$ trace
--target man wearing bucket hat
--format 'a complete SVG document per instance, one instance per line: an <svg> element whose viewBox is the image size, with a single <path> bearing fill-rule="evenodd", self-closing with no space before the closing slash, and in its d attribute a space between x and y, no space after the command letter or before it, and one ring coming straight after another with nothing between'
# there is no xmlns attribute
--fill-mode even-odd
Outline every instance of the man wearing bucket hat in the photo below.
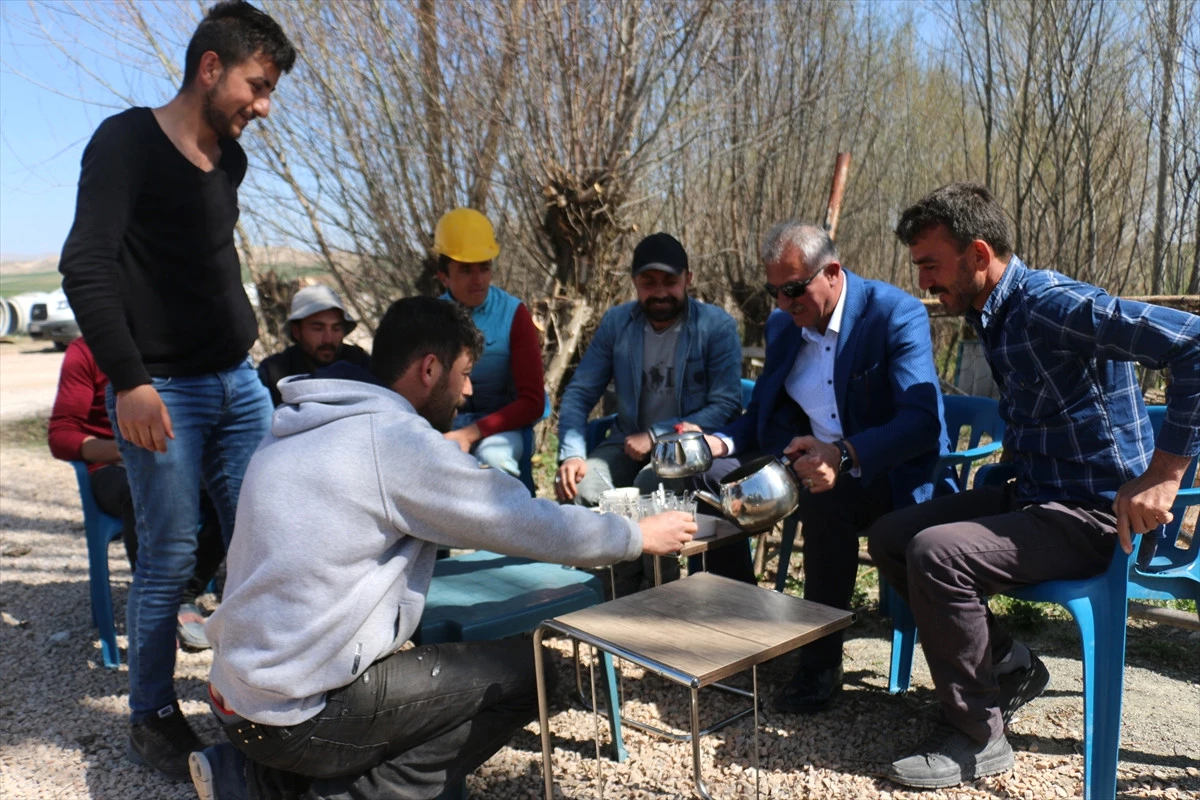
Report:
<svg viewBox="0 0 1200 800"><path fill-rule="evenodd" d="M317 284L300 289L293 297L288 322L288 336L295 343L283 351L264 360L258 367L259 377L270 392L275 407L282 403L278 387L279 381L286 377L311 373L336 361L347 361L364 369L369 366L370 356L366 351L355 345L344 342L344 337L354 330L358 322L348 316L338 295L326 285Z"/></svg>
<svg viewBox="0 0 1200 800"><path fill-rule="evenodd" d="M446 290L440 299L455 302L467 309L475 325L484 334L484 349L471 374L474 392L445 436L486 465L517 477L524 446L522 430L541 418L545 407L544 374L539 336L528 309L519 299L492 284L492 262L500 253L491 223L481 212L468 208L457 208L441 216L435 229L434 248L437 255L437 276Z"/></svg>

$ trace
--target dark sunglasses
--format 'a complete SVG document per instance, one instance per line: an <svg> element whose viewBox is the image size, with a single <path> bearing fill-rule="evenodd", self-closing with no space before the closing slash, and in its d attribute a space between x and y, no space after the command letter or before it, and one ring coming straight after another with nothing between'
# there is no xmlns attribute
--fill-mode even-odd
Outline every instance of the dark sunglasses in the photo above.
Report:
<svg viewBox="0 0 1200 800"><path fill-rule="evenodd" d="M805 294L810 283L825 272L823 267L807 279L798 281L790 281L785 283L778 287L770 283L764 284L764 288L768 295L775 299L780 293L790 299L797 299Z"/></svg>

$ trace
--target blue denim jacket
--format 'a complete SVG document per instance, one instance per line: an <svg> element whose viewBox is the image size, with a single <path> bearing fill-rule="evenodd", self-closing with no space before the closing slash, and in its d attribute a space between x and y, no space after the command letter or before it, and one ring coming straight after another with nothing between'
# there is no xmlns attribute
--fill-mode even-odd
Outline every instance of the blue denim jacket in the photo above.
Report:
<svg viewBox="0 0 1200 800"><path fill-rule="evenodd" d="M969 310L965 316L977 331L1001 395L1000 410L1006 424L1005 447L1014 457L1019 498L1032 502L1071 500L1108 505L1121 485L1145 472L1155 447L1176 455L1195 456L1200 449L1200 316L1112 297L1102 290L1048 270L1031 270L1015 254L980 312ZM1156 442L1147 417L1133 362L1155 369L1170 368L1172 380L1167 391L1167 416Z"/></svg>
<svg viewBox="0 0 1200 800"><path fill-rule="evenodd" d="M588 415L611 380L616 388L618 418L611 438L637 433L638 403L641 394L645 315L637 301L613 307L606 313L562 398L559 414L559 461L574 457L586 457L585 430ZM736 322L723 309L688 297L684 325L680 333L676 355L677 374L685 378L676 385L681 417L656 422L651 428L656 433L670 433L677 422L687 420L710 432L723 425L741 411L741 345Z"/></svg>

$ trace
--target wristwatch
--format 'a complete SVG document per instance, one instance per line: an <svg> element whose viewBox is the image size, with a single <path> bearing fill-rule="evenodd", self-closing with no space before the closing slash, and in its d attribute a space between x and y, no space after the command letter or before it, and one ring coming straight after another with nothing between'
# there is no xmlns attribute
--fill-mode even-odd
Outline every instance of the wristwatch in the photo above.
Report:
<svg viewBox="0 0 1200 800"><path fill-rule="evenodd" d="M840 452L840 459L837 470L838 474L849 474L852 470L854 466L854 461L848 446L844 440L840 440L834 443Z"/></svg>

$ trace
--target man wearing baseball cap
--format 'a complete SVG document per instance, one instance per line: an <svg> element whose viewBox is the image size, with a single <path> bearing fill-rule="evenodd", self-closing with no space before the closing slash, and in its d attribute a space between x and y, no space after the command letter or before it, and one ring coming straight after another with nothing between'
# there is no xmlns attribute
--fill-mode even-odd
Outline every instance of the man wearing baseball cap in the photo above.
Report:
<svg viewBox="0 0 1200 800"><path fill-rule="evenodd" d="M709 432L722 426L741 411L741 348L736 322L721 308L695 300L686 294L692 278L685 249L673 236L659 232L644 238L634 249L631 270L637 300L607 310L562 399L559 420L559 467L554 486L559 500L595 505L605 489L636 486L645 494L656 489L661 480L650 467L651 435L673 433L677 424L689 422ZM608 438L588 454L584 441L587 417L611 381L616 389L617 419ZM636 561L618 565L615 576L617 597L638 590L647 571Z"/></svg>
<svg viewBox="0 0 1200 800"><path fill-rule="evenodd" d="M364 369L369 368L370 356L366 351L355 345L344 342L344 337L354 330L358 322L348 316L338 295L326 285L316 284L301 289L294 295L288 320L288 335L294 343L283 351L267 358L258 367L259 377L268 389L275 407L283 402L277 387L280 380L289 376L307 374L337 361L346 361Z"/></svg>

